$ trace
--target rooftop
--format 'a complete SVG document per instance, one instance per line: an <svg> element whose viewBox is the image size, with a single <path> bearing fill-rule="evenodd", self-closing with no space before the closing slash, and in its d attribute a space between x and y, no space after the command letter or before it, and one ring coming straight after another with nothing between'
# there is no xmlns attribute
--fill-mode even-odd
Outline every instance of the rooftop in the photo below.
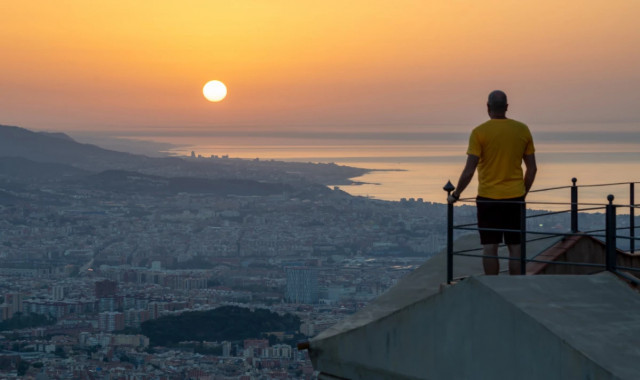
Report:
<svg viewBox="0 0 640 380"><path fill-rule="evenodd" d="M640 266L640 255L630 252L616 249L615 208L608 200L606 242L597 239L603 235L580 233L577 229L577 202L572 208L572 229L571 233L539 234L526 242L526 276L484 276L480 258L465 254L481 247L476 233L463 236L455 241L456 252L450 248L430 259L365 308L324 331L309 342L309 351L315 368L323 379L405 379L484 378L565 379L570 378L635 379L640 377L640 349L636 346L640 338L640 295L637 289L638 280L630 274ZM503 246L498 255L509 256ZM635 240L633 223L629 238Z"/></svg>

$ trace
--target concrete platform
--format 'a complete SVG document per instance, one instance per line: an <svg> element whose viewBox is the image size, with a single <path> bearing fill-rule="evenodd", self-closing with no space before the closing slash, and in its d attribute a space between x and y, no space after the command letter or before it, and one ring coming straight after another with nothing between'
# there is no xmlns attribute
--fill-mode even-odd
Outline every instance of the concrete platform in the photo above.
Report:
<svg viewBox="0 0 640 380"><path fill-rule="evenodd" d="M446 281L446 255L444 251L428 260L420 267L400 280L397 284L357 313L343 320L315 337L312 342L365 325L411 304L429 297L439 292L440 288ZM454 261L454 278L459 278L483 274L483 270L481 258L455 256ZM543 236L542 239L527 244L527 257L533 258L559 242L563 237L551 236ZM458 251L474 249L481 247L478 234L474 233L462 237L456 240L454 250ZM499 250L499 256L508 257L508 251L504 247ZM508 260L501 260L501 268L507 270ZM481 250L472 254L482 254Z"/></svg>
<svg viewBox="0 0 640 380"><path fill-rule="evenodd" d="M404 278L399 283L368 306L312 339L309 350L314 366L325 378L376 379L639 379L640 372L640 295L612 274L582 275L493 276L476 275L482 272L480 258L456 258L454 277L472 276L452 286L440 288L445 279L446 255L438 255ZM529 257L535 256L561 239L549 238L528 246ZM456 242L456 250L477 244L477 238L472 235Z"/></svg>

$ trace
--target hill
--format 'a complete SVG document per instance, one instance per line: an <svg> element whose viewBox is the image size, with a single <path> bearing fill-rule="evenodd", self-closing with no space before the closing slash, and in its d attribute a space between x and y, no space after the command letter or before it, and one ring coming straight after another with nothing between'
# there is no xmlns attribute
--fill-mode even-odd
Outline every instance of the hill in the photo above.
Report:
<svg viewBox="0 0 640 380"><path fill-rule="evenodd" d="M34 132L20 127L0 125L0 157L22 158L36 163L64 165L85 171L97 173L110 170L128 171L171 178L241 179L261 182L294 184L305 187L312 185L333 185L351 183L348 179L365 174L369 170L331 164L321 164L255 160L200 158L196 159L172 157L150 157L104 149L95 145L78 143L64 133L54 133ZM64 175L81 173L77 172L70 173L68 168L61 171L61 167L50 167L53 173ZM171 186L177 187L186 186L193 188L196 184L192 182L187 186L185 180L179 180ZM47 170L43 167L36 168L33 164L29 171ZM36 179L47 173L34 173ZM4 167L10 175L10 166ZM4 173L0 167L0 176Z"/></svg>
<svg viewBox="0 0 640 380"><path fill-rule="evenodd" d="M63 164L86 170L97 171L115 168L136 168L146 165L150 161L148 157L107 150L90 144L82 144L75 141L66 135L59 133L38 133L17 127L0 125L0 151L2 156L24 158L35 162Z"/></svg>
<svg viewBox="0 0 640 380"><path fill-rule="evenodd" d="M91 172L68 165L53 163L45 163L37 162L21 157L0 157L0 178L12 179L13 180L29 182L38 181L60 180L60 179L78 176L84 176Z"/></svg>
<svg viewBox="0 0 640 380"><path fill-rule="evenodd" d="M281 331L298 331L300 324L299 317L289 314L282 316L265 309L257 309L253 312L248 309L234 306L224 306L213 310L193 312L186 312L176 316L167 316L144 322L141 326L142 333L150 338L150 344L154 346L170 346L182 341L234 341L259 337L268 332Z"/></svg>

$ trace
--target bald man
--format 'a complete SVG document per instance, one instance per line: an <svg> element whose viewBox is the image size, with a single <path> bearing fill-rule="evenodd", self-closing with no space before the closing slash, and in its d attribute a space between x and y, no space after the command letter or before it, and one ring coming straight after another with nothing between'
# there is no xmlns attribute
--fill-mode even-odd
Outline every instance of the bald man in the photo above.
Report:
<svg viewBox="0 0 640 380"><path fill-rule="evenodd" d="M511 259L519 259L521 255L520 236L519 232L483 231L483 228L489 229L520 230L520 205L524 200L534 181L537 170L532 136L527 126L520 122L507 118L506 113L508 106L506 93L496 90L489 94L487 108L490 120L476 127L470 135L466 163L455 189L448 198L449 203L456 202L470 182L477 168L479 185L476 199L478 224L483 252L483 266L486 275L498 275L500 268L497 255L499 244L503 242L507 245ZM518 260L509 260L509 274L520 274L520 268ZM522 164L523 160L526 170L523 177Z"/></svg>

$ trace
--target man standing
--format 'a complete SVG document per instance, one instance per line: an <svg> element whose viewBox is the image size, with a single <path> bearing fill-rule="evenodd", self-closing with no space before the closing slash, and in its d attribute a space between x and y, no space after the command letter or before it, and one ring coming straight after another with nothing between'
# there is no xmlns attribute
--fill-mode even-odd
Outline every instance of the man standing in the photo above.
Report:
<svg viewBox="0 0 640 380"><path fill-rule="evenodd" d="M505 117L508 106L506 93L496 90L489 94L487 105L490 120L476 127L470 135L466 163L456 188L447 199L450 204L456 202L473 177L476 167L478 171L477 213L481 244L483 245L483 263L485 274L494 275L499 274L498 247L503 239L508 248L510 256L509 269L510 274L520 274L519 260L521 253L520 232L507 232L481 229L520 230L520 208L535 179L537 168L535 159L533 139L527 125ZM524 160L526 171L523 178L522 164Z"/></svg>

